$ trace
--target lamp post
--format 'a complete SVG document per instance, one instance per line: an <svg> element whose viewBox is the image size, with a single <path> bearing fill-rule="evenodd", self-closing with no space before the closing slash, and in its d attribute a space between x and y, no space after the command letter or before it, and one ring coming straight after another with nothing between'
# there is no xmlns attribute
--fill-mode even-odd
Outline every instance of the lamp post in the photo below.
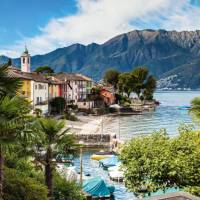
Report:
<svg viewBox="0 0 200 200"><path fill-rule="evenodd" d="M82 189L83 179L83 160L82 153L82 149L84 142L83 141L79 141L80 149L80 184Z"/></svg>

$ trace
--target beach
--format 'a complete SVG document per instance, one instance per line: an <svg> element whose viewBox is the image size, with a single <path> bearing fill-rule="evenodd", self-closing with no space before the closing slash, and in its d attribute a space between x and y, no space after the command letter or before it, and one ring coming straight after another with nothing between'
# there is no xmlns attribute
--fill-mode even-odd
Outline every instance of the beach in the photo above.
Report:
<svg viewBox="0 0 200 200"><path fill-rule="evenodd" d="M90 115L86 116L81 115L79 116L78 117L78 121L71 121L67 120L66 123L66 127L69 128L70 128L71 132L72 133L80 135L87 134L105 134L104 130L104 126L110 122L113 118L112 117L107 115L97 116Z"/></svg>

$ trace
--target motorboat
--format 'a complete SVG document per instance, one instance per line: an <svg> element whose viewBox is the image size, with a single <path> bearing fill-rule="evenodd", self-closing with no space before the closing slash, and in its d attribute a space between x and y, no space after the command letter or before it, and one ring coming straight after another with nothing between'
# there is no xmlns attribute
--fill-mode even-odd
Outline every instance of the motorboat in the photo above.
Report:
<svg viewBox="0 0 200 200"><path fill-rule="evenodd" d="M110 198L112 197L115 190L115 187L112 185L108 185L103 179L99 177L95 177L95 178L90 179L83 182L83 186L82 189L84 193L88 196L91 196L93 198L106 198L106 199L110 197Z"/></svg>
<svg viewBox="0 0 200 200"><path fill-rule="evenodd" d="M99 161L100 167L101 165L104 169L108 169L110 167L116 166L119 161L118 162L118 157L114 155L114 156L104 159L103 159Z"/></svg>
<svg viewBox="0 0 200 200"><path fill-rule="evenodd" d="M101 152L97 152L91 155L93 156L89 157L93 160L97 160L97 161L108 158L112 157L114 154L113 152L103 151L99 151Z"/></svg>

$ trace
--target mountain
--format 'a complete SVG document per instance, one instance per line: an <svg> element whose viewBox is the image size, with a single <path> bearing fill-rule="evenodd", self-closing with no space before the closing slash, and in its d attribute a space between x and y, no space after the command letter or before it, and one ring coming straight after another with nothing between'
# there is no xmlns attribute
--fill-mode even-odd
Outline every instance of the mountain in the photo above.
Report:
<svg viewBox="0 0 200 200"><path fill-rule="evenodd" d="M93 43L87 46L79 44L75 44L67 47L56 49L56 50L46 54L33 56L31 60L32 66L32 70L38 66L47 65L51 66L56 72L62 71L71 72L78 72L89 76L97 80L102 78L105 71L109 68L115 68L121 71L129 71L138 66L147 66L152 74L156 76L157 78L162 80L172 76L177 76L173 83L174 84L177 80L182 79L177 86L180 87L200 88L200 80L197 75L200 73L200 31L181 31L183 32L160 30L148 30L136 30L123 34L119 35L100 45ZM14 59L14 64L19 65L19 59ZM166 88L166 81L163 81L161 85ZM195 80L191 84L189 80L195 77ZM189 77L187 73L192 73Z"/></svg>
<svg viewBox="0 0 200 200"><path fill-rule="evenodd" d="M191 89L200 90L200 58L195 60L190 63L177 67L164 74L160 80L158 82L158 88L162 89L171 90L175 90L177 89L182 90L182 89L186 90Z"/></svg>

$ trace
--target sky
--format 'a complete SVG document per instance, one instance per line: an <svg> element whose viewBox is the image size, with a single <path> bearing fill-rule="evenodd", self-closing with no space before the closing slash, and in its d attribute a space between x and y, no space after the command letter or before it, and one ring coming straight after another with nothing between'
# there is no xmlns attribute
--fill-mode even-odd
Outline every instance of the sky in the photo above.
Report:
<svg viewBox="0 0 200 200"><path fill-rule="evenodd" d="M131 31L137 29L159 29L183 31L184 30L200 30L200 0L0 0L0 55L5 55L11 57L18 57L23 51L26 44L31 55L44 54L54 50L58 48L68 46L75 43L81 43L86 45L94 42L101 44L119 34Z"/></svg>

